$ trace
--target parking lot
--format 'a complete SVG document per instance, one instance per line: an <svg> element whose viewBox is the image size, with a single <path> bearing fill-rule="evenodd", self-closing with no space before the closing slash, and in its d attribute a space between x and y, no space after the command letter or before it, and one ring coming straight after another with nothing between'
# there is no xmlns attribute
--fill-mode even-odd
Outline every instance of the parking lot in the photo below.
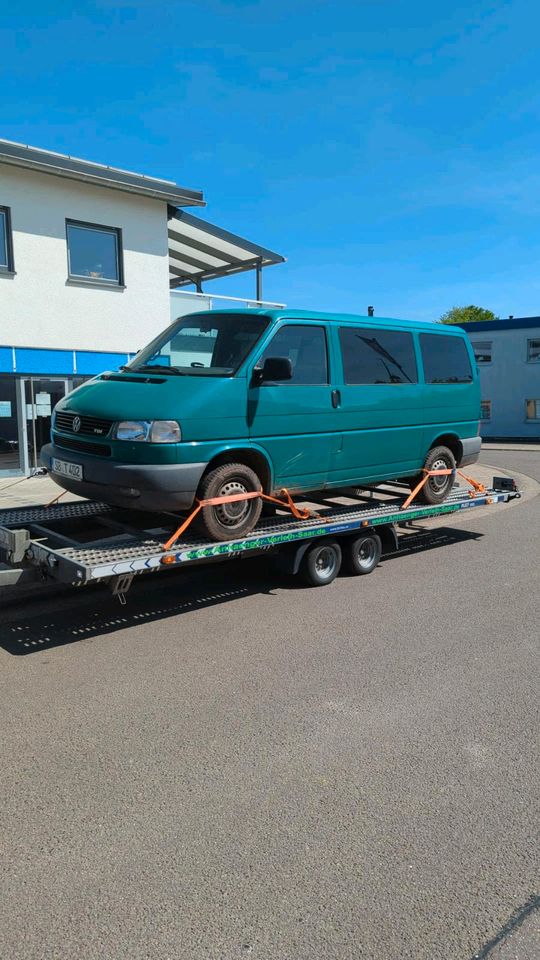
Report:
<svg viewBox="0 0 540 960"><path fill-rule="evenodd" d="M538 891L538 601L540 582L540 447L485 451L483 463L527 476L525 500L439 523L435 530L417 530L404 554L390 557L368 578L341 577L326 589L309 590L271 571L264 558L135 583L125 608L105 593L84 590L4 611L0 633L4 866L0 955L18 960L93 958L171 960L372 958L528 960L540 954L536 908Z"/></svg>

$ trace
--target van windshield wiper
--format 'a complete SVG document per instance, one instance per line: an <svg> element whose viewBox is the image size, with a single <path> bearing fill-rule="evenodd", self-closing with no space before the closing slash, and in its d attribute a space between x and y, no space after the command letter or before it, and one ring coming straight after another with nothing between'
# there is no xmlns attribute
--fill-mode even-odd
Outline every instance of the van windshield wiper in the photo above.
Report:
<svg viewBox="0 0 540 960"><path fill-rule="evenodd" d="M143 372L153 372L155 371L180 376L187 376L184 372L180 371L177 367L157 364L144 364L135 368L131 367L129 368L130 372L136 373Z"/></svg>

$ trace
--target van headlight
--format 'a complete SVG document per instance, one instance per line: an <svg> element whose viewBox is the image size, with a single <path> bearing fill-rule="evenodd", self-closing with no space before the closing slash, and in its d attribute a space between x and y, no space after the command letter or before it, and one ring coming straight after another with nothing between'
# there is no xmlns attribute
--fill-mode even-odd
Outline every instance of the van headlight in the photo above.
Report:
<svg viewBox="0 0 540 960"><path fill-rule="evenodd" d="M181 439L181 432L179 423L176 421L166 421L162 420L150 421L129 420L120 422L116 425L115 438L119 440L148 442L159 443L178 443Z"/></svg>

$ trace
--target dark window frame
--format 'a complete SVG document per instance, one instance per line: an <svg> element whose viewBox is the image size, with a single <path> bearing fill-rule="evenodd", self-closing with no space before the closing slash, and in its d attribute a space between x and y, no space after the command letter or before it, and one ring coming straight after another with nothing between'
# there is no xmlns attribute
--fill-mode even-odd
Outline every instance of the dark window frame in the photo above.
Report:
<svg viewBox="0 0 540 960"><path fill-rule="evenodd" d="M295 382L294 377L290 380L282 381L274 385L285 386L305 387L312 386L328 386L331 382L330 357L329 348L329 331L324 323L301 323L292 318L290 320L286 319L272 332L271 338L267 344L262 350L255 362L254 369L258 368L263 356L271 345L277 335L288 327L304 328L309 330L318 329L322 330L324 339L326 368L326 381L317 383L303 383ZM267 386L264 382L261 386Z"/></svg>
<svg viewBox="0 0 540 960"><path fill-rule="evenodd" d="M471 341L473 351L475 358L475 362L480 365L485 365L489 364L493 362L493 341L485 340L487 341ZM481 344L489 344L489 359L487 360L480 359L480 358L477 354L477 347Z"/></svg>
<svg viewBox="0 0 540 960"><path fill-rule="evenodd" d="M473 383L475 378L473 365L469 351L465 339L459 336L455 337L449 334L430 333L420 332L418 338L422 363L423 379L425 385L437 387L440 386L458 386L469 385ZM436 380L428 379L426 375L426 359L423 344L424 338L438 338L449 340L455 340L462 343L469 366L470 376L468 379L452 379Z"/></svg>
<svg viewBox="0 0 540 960"><path fill-rule="evenodd" d="M536 337L532 338L527 338L527 362L530 363L535 364L540 362L540 355L533 359L531 356L532 347L530 346L534 343L540 343L540 338Z"/></svg>
<svg viewBox="0 0 540 960"><path fill-rule="evenodd" d="M540 398L527 398L525 401L525 418L526 422L536 423L540 422L540 415L532 417L528 417L528 408L529 404L535 404L535 414L537 411L538 406L540 403Z"/></svg>
<svg viewBox="0 0 540 960"><path fill-rule="evenodd" d="M5 220L5 234L6 252L7 264L0 264L0 272L7 274L11 274L15 273L14 255L13 248L13 240L11 214L11 208L4 205L0 205L0 213L4 214Z"/></svg>
<svg viewBox="0 0 540 960"><path fill-rule="evenodd" d="M393 327L384 327L362 326L354 324L340 324L338 328L338 342L340 351L344 385L350 386L372 386L376 387L385 386L416 386L420 382L419 375L419 366L414 333L411 331ZM411 352L414 365L414 369L415 379L407 380L396 382L387 381L377 382L370 381L366 382L354 382L347 380L347 375L345 363L345 355L341 335L342 331L352 331L357 334L361 331L374 331L380 333L385 333L400 334L410 339Z"/></svg>
<svg viewBox="0 0 540 960"><path fill-rule="evenodd" d="M65 223L67 265L68 281L75 283L87 284L93 286L97 285L106 287L121 288L125 287L124 260L123 251L122 228L66 218ZM116 251L118 280L103 278L86 277L71 272L70 259L69 226L78 227L104 233L116 235Z"/></svg>

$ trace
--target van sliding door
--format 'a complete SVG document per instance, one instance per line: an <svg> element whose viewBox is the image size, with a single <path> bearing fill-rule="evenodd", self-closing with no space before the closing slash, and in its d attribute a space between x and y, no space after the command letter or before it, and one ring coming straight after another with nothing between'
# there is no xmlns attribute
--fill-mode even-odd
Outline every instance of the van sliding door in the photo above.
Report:
<svg viewBox="0 0 540 960"><path fill-rule="evenodd" d="M412 332L382 327L362 327L353 324L340 326L339 333L342 360L341 413L342 447L332 466L331 479L333 483L387 478L409 472L420 467L422 432L422 401Z"/></svg>

